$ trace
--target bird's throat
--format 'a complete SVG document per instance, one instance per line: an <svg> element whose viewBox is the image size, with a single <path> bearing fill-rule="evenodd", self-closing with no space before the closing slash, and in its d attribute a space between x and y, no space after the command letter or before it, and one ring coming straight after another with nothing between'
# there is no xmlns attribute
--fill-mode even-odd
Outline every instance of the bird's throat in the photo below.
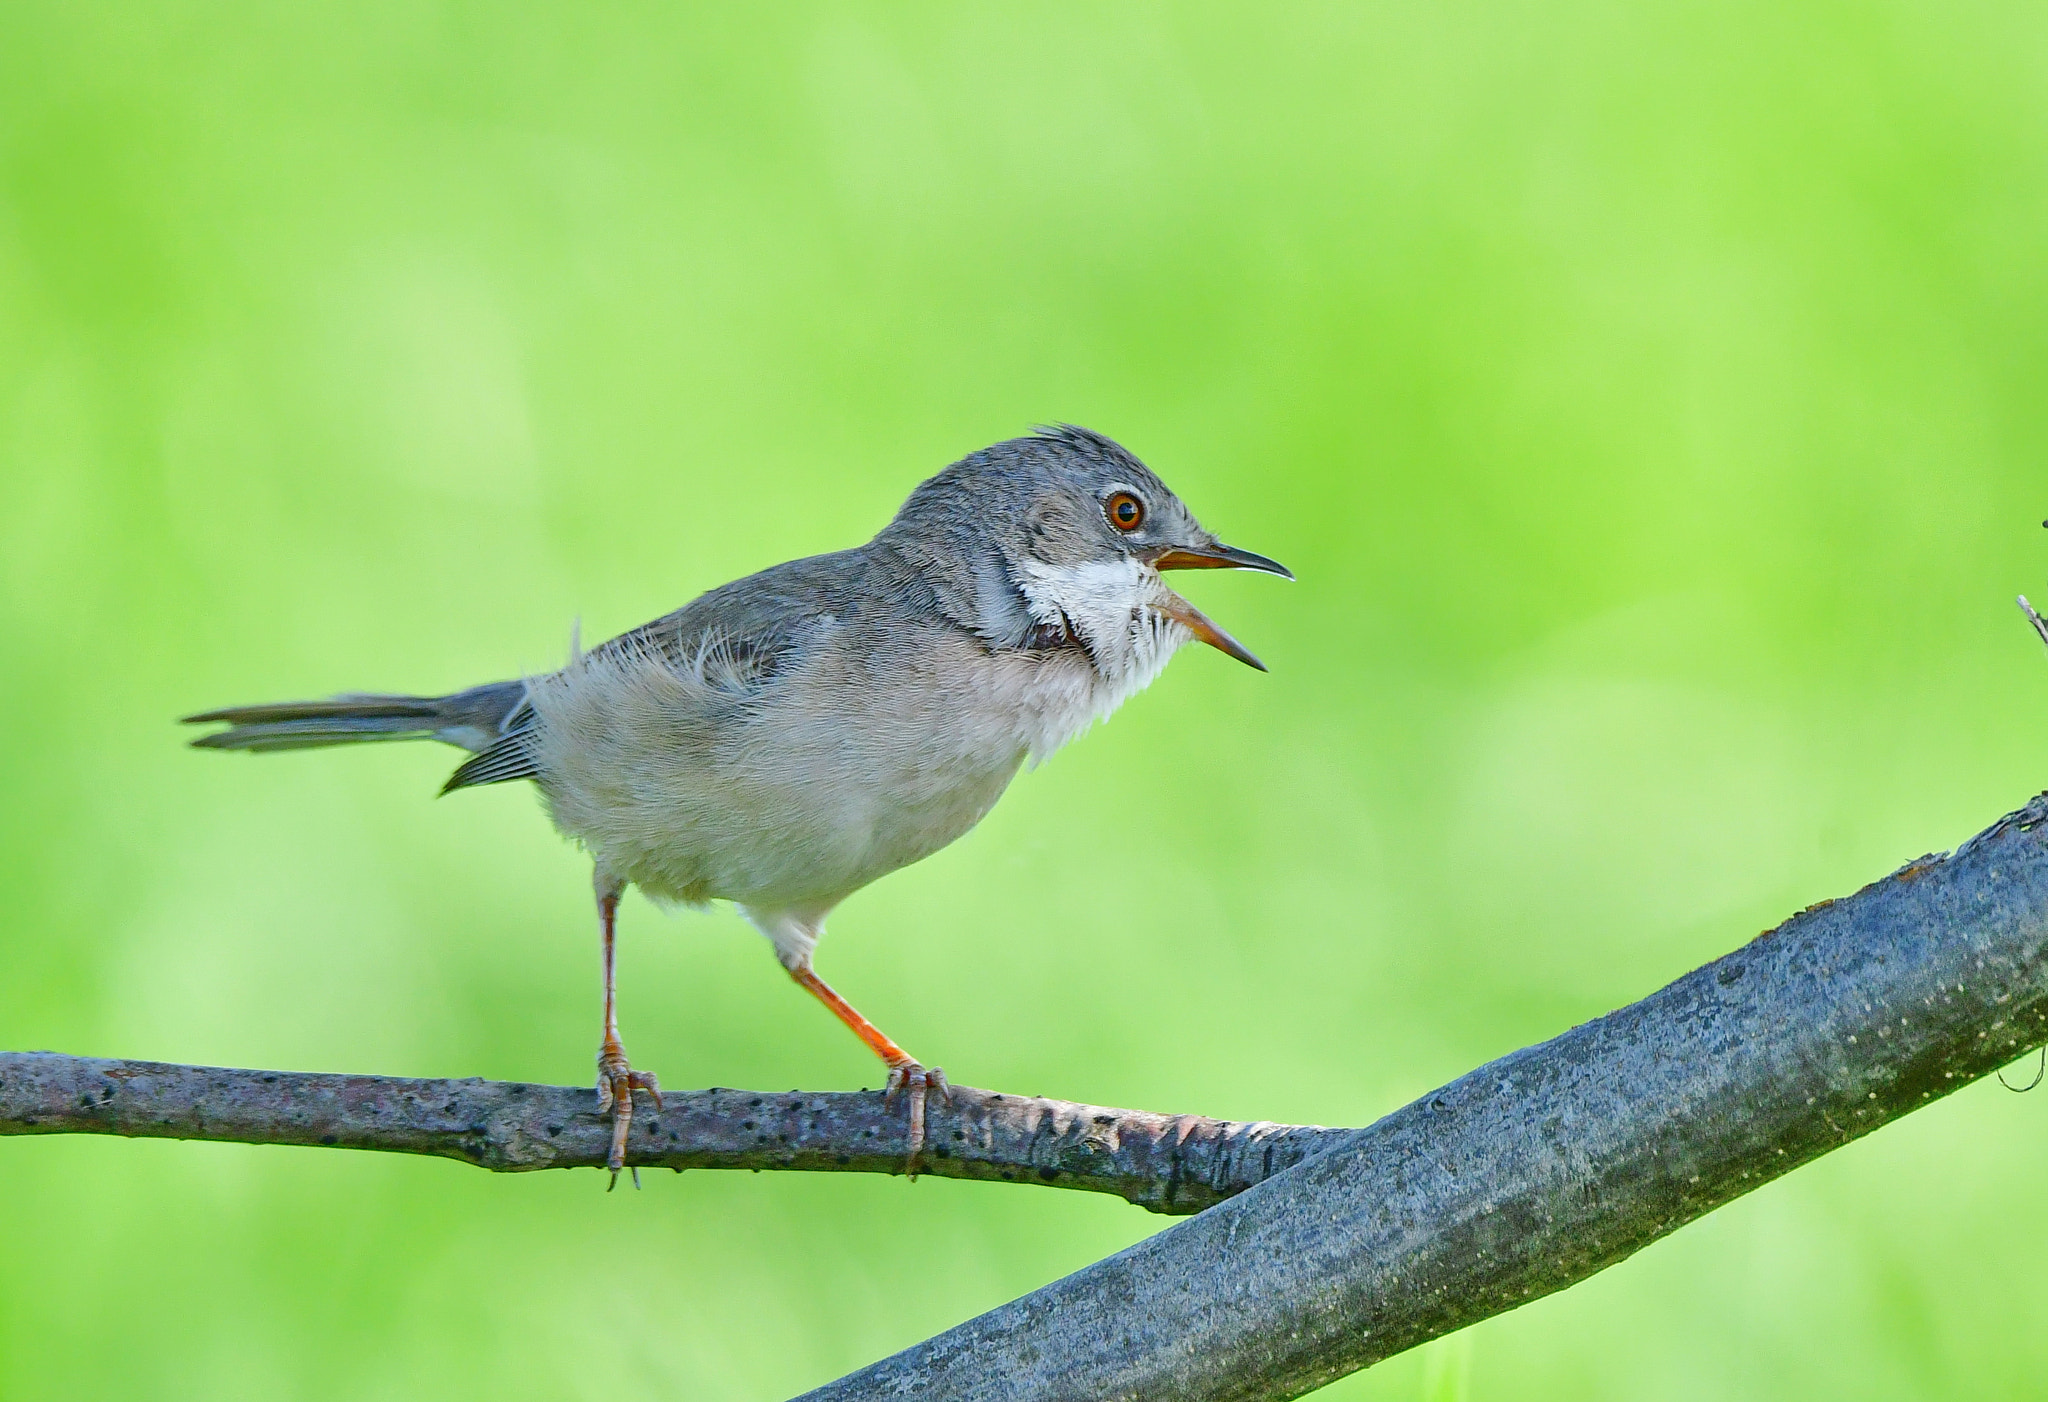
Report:
<svg viewBox="0 0 2048 1402"><path fill-rule="evenodd" d="M1013 580L1032 618L1031 635L1056 645L1080 645L1108 691L1107 710L1149 682L1177 649L1194 635L1176 616L1175 606L1186 607L1152 570L1135 560L1122 560L1061 566L1030 559L1016 566Z"/></svg>

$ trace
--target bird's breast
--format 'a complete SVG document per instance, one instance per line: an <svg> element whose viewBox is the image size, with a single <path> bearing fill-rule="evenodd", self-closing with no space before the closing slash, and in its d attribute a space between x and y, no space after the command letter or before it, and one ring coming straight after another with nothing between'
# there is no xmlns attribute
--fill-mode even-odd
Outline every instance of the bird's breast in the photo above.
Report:
<svg viewBox="0 0 2048 1402"><path fill-rule="evenodd" d="M588 846L602 867L660 897L695 903L720 897L759 907L830 904L878 877L930 854L961 836L989 811L1024 761L1044 758L1123 699L1080 648L992 652L965 635L933 632L913 641L824 649L744 699L647 659L585 668L535 692L542 721L540 781L559 827Z"/></svg>

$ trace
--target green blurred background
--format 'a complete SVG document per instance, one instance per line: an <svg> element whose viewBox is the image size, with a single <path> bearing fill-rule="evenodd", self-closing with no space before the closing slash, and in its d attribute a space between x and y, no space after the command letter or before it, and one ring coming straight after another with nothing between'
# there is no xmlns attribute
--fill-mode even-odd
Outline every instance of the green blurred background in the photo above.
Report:
<svg viewBox="0 0 2048 1402"><path fill-rule="evenodd" d="M2010 597L2047 587L2048 17L2010 3L1051 7L6 6L0 45L0 1045L226 1064L585 1081L599 1011L586 865L514 786L431 800L455 752L405 746L248 760L185 751L171 717L205 706L366 688L441 689L515 674L669 609L730 576L866 538L921 476L1038 421L1075 420L1122 438L1228 539L1285 559L1301 581L1205 576L1189 592L1272 664L1263 677L1204 650L1016 789L968 839L846 904L819 967L892 1033L969 1084L1168 1111L1361 1124L1479 1063L1638 997L1801 907L1955 843L2048 783L2048 666ZM0 1393L10 1398L778 1397L835 1376L1091 1261L1164 1225L1113 1199L926 1179L664 1174L607 1197L597 1173L494 1178L452 1163L330 1152L57 1137L0 1142ZM1332 1387L1340 1398L1915 1398L2037 1396L2048 1367L2040 1180L2048 1104L1982 1084L1742 1201L1591 1282ZM671 918L632 898L623 923L624 1029L637 1061L676 1085L853 1088L877 1069L730 912Z"/></svg>

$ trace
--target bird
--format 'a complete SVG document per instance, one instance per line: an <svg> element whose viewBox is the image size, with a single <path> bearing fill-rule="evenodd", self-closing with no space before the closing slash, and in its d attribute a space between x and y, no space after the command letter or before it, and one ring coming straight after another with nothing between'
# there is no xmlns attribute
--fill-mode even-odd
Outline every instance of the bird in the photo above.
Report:
<svg viewBox="0 0 2048 1402"><path fill-rule="evenodd" d="M470 752L440 792L519 781L535 785L556 828L591 856L603 982L596 1111L611 1116L610 1187L624 1165L636 1091L660 1105L659 1078L632 1065L618 1033L615 950L618 903L629 886L672 908L730 902L769 942L785 970L886 1064L885 1103L907 1100L910 1173L922 1148L927 1097L951 1098L948 1082L879 1030L816 974L812 959L830 913L855 891L954 842L988 813L1021 768L1044 760L1150 683L1182 645L1197 640L1263 673L1263 662L1163 582L1165 571L1238 568L1294 578L1277 560L1221 543L1151 469L1113 439L1065 424L975 451L920 483L875 537L859 547L788 561L710 590L678 610L571 657L561 669L436 696L352 693L321 700L230 707L187 716L186 723L227 725L190 742L201 749L267 752L387 740L435 739Z"/></svg>

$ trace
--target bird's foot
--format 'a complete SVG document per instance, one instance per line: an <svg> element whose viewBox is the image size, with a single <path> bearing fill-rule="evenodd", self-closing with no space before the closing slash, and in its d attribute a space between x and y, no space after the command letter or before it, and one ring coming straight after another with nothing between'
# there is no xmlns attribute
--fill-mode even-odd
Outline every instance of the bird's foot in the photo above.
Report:
<svg viewBox="0 0 2048 1402"><path fill-rule="evenodd" d="M616 1186L617 1177L624 1166L625 1147L633 1114L633 1092L637 1090L649 1093L658 1109L662 1107L657 1077L653 1073L632 1070L622 1044L608 1036L598 1052L596 1085L599 1112L611 1111L613 1121L613 1135L607 1163L610 1174L609 1191ZM638 1176L635 1168L634 1183L638 1187Z"/></svg>
<svg viewBox="0 0 2048 1402"><path fill-rule="evenodd" d="M890 1065L885 1091L885 1104L893 1104L899 1095L907 1096L909 1121L906 1175L914 1179L917 1173L924 1141L927 1097L932 1094L949 1105L952 1100L952 1090L940 1067L925 1068L913 1059Z"/></svg>

